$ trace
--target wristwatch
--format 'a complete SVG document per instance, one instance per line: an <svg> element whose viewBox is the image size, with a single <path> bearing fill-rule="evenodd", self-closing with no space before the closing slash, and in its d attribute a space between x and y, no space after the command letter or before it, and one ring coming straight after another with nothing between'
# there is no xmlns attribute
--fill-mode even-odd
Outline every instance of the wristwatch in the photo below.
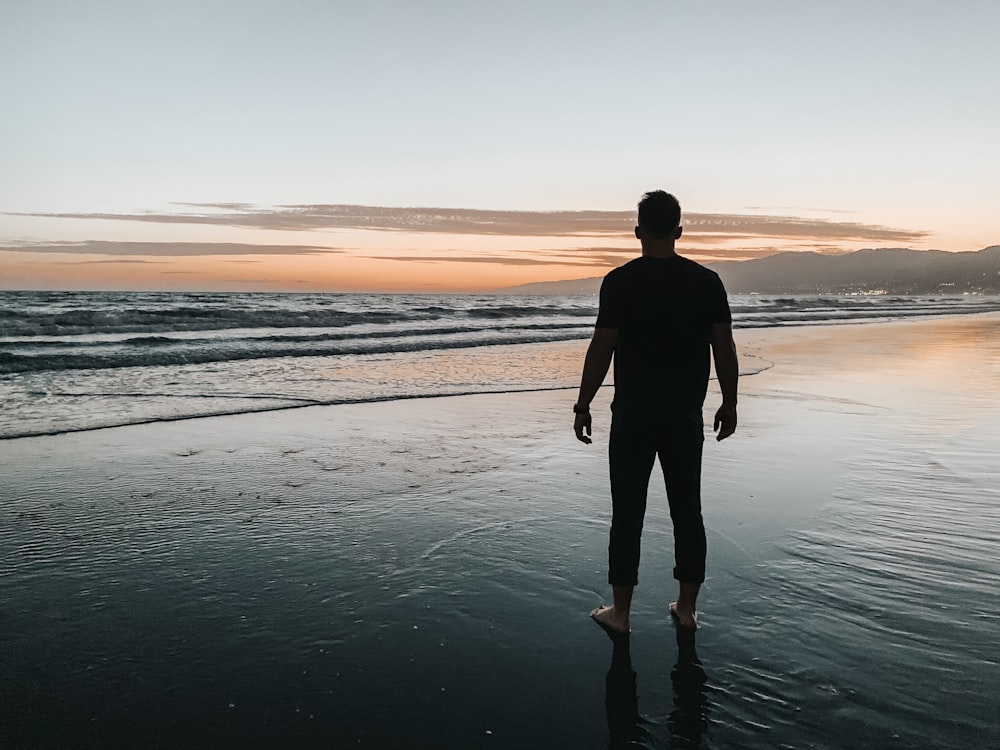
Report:
<svg viewBox="0 0 1000 750"><path fill-rule="evenodd" d="M579 404L573 404L573 414L589 414L590 412L589 406L582 406Z"/></svg>

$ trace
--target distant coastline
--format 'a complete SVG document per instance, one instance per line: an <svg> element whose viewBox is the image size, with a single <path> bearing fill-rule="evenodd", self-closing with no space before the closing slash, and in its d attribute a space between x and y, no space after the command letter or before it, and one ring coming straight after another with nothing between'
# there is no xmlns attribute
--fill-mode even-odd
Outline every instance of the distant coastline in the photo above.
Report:
<svg viewBox="0 0 1000 750"><path fill-rule="evenodd" d="M727 261L705 264L720 275L730 293L744 294L869 294L918 295L949 294L1000 294L1000 246L991 246L975 252L920 251L908 249L865 249L842 255L827 255L811 252L787 252L748 261ZM602 276L581 279L525 284L496 291L507 294L572 295L597 295Z"/></svg>

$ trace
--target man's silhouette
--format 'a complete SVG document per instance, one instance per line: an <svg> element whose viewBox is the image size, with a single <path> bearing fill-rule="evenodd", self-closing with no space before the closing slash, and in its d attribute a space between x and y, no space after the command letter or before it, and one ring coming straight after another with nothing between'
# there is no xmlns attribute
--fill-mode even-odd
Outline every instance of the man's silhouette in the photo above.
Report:
<svg viewBox="0 0 1000 750"><path fill-rule="evenodd" d="M675 253L675 241L682 235L680 205L675 197L660 190L645 194L638 205L638 223L635 230L643 255L608 273L601 286L599 314L586 356L578 399L574 407L576 437L589 444L592 424L589 405L603 381L613 357L615 386L609 444L609 460L613 512L609 548L609 582L613 588L613 605L595 609L590 615L602 626L616 633L629 632L629 611L639 565L640 545L648 482L654 460L658 456L663 471L674 532L675 552L674 576L679 582L679 595L669 610L682 627L697 628L696 599L705 575L706 539L701 510L700 479L703 440L702 406L707 392L712 351L723 400L713 422L720 441L736 430L738 365L726 292L716 273Z"/></svg>

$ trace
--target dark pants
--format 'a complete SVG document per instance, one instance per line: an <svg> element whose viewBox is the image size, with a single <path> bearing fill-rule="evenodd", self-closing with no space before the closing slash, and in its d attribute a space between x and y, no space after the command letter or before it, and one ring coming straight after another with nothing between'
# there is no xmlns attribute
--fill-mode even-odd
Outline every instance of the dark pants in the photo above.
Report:
<svg viewBox="0 0 1000 750"><path fill-rule="evenodd" d="M646 506L646 495L654 458L658 457L663 472L673 528L675 561L674 578L682 582L701 583L705 578L706 538L701 511L700 488L701 461L704 438L701 410L665 416L624 412L616 409L613 416L609 446L610 475L613 510L609 549L609 583L613 585L636 585L640 554L640 540Z"/></svg>

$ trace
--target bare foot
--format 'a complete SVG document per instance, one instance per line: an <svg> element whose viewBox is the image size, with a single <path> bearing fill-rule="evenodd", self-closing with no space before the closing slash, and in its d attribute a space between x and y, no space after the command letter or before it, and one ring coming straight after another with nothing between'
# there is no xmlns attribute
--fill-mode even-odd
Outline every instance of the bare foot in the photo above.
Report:
<svg viewBox="0 0 1000 750"><path fill-rule="evenodd" d="M628 613L623 615L616 611L615 606L603 606L594 609L590 614L591 618L612 635L626 635L630 632Z"/></svg>
<svg viewBox="0 0 1000 750"><path fill-rule="evenodd" d="M694 609L680 606L678 602L670 602L669 608L671 616L676 620L679 625L690 630L694 630L698 628L696 613Z"/></svg>

